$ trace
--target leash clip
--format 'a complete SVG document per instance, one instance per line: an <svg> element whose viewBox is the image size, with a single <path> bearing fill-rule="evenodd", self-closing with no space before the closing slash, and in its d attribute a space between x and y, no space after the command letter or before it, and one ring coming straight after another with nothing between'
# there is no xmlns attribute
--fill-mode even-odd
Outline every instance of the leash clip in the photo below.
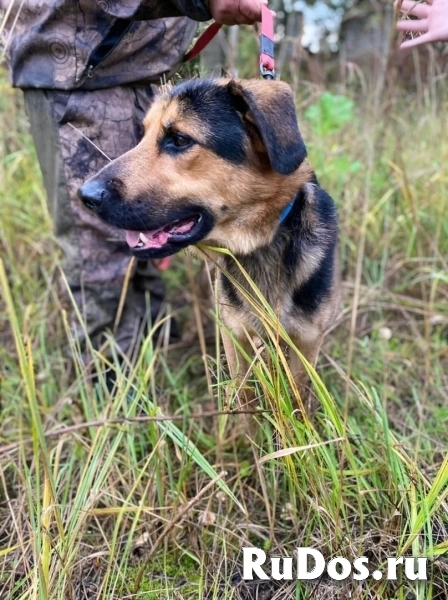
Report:
<svg viewBox="0 0 448 600"><path fill-rule="evenodd" d="M262 64L260 64L260 74L263 79L268 80L274 80L275 78L275 70L267 68Z"/></svg>

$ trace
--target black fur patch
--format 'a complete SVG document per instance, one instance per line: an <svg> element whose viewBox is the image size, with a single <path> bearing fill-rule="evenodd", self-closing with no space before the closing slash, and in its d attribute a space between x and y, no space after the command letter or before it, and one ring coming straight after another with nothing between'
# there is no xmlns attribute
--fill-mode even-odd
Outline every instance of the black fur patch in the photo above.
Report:
<svg viewBox="0 0 448 600"><path fill-rule="evenodd" d="M317 182L314 177L314 186L312 204L312 209L325 233L325 239L320 239L306 224L306 214L310 210L307 187L302 187L296 196L293 207L279 229L295 234L288 237L288 242L284 245L283 264L288 274L292 275L295 271L299 260L306 259L307 253L311 251L312 247L335 245L337 236L337 217L334 202L327 192L318 186Z"/></svg>
<svg viewBox="0 0 448 600"><path fill-rule="evenodd" d="M284 223L284 227L290 227L298 233L294 240L295 252L291 251L284 258L286 269L295 269L298 260L306 260L307 254L317 247L325 247L325 254L318 267L311 277L294 290L293 299L294 305L308 315L314 313L329 295L333 286L334 270L334 258L337 241L337 219L336 210L333 200L326 191L318 186L317 181L314 175L313 179L314 187L314 195L312 200L313 210L320 224L321 231L317 233L308 229L304 222L303 213L311 209L307 204L307 193L303 187L296 198L295 206ZM325 232L323 238L321 233Z"/></svg>
<svg viewBox="0 0 448 600"><path fill-rule="evenodd" d="M322 188L316 186L315 208L319 221L329 227L333 227L336 236L337 220L336 208L333 200L329 194Z"/></svg>
<svg viewBox="0 0 448 600"><path fill-rule="evenodd" d="M225 295L226 299L230 305L238 307L242 306L243 302L241 297L238 293L237 289L224 273L220 273L221 281L221 285Z"/></svg>
<svg viewBox="0 0 448 600"><path fill-rule="evenodd" d="M284 221L280 225L279 232L284 231L291 234L294 230L300 230L302 222L302 211L305 210L306 193L303 187L297 194L294 201L294 205ZM296 269L301 253L301 238L294 235L289 235L285 243L282 258L284 267L288 277L292 277Z"/></svg>
<svg viewBox="0 0 448 600"><path fill-rule="evenodd" d="M309 279L294 290L293 299L295 306L309 316L316 311L327 297L329 297L333 285L334 271L334 256L336 241L334 241L327 249L326 253L318 268Z"/></svg>
<svg viewBox="0 0 448 600"><path fill-rule="evenodd" d="M241 117L233 106L229 90L224 86L215 84L211 81L200 79L181 84L173 90L172 95L178 99L180 110L189 115L195 114L199 121L205 125L208 131L205 142L200 144L224 159L234 164L242 164L246 159L244 147L244 142L246 135Z"/></svg>

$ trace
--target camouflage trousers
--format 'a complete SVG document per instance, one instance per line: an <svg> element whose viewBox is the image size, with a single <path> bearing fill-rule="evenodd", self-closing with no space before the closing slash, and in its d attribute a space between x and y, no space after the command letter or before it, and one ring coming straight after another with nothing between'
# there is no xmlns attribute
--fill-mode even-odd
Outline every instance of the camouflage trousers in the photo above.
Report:
<svg viewBox="0 0 448 600"><path fill-rule="evenodd" d="M63 252L63 269L73 295L86 323L88 333L97 347L101 342L101 334L108 329L113 329L126 275L130 266L131 257L123 233L104 224L79 201L77 191L82 183L106 164L136 145L142 136L142 120L153 98L152 87L140 88L123 86L93 91L24 90L26 107L43 177L57 240ZM115 331L115 338L123 351L128 352L135 341L148 311L148 291L150 296L151 315L153 320L160 311L165 288L153 263L145 262L131 266L131 277L121 317ZM74 321L77 337L83 343L83 329Z"/></svg>

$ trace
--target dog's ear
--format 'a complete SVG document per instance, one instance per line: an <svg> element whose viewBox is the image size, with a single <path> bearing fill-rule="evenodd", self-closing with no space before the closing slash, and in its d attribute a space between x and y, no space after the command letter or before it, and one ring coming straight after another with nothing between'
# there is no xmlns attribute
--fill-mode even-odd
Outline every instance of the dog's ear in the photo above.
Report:
<svg viewBox="0 0 448 600"><path fill-rule="evenodd" d="M307 154L306 148L299 131L292 90L288 84L279 81L247 80L231 80L227 85L236 103L237 108L248 122L256 126L268 156L272 169L281 174L286 175L293 173L305 159Z"/></svg>

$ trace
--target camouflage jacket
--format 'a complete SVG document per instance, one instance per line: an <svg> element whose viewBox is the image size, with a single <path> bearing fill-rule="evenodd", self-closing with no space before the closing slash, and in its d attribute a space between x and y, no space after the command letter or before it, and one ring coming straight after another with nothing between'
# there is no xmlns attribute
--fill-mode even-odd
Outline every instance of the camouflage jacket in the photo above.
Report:
<svg viewBox="0 0 448 600"><path fill-rule="evenodd" d="M146 84L150 82L159 82L162 77L171 75L179 65L194 35L197 26L195 22L211 19L206 0L0 0L0 8L5 20L3 43L10 68L13 86L23 88L41 88L67 90L76 89L97 89L126 84Z"/></svg>

